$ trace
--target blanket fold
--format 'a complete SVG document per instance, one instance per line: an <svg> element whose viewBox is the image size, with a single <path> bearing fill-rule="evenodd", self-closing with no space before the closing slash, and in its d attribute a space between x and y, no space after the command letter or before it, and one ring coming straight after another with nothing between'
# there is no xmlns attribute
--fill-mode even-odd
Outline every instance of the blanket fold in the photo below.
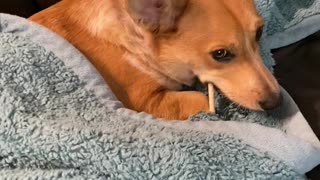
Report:
<svg viewBox="0 0 320 180"><path fill-rule="evenodd" d="M102 78L84 56L70 44L57 35L44 28L18 17L0 13L0 177L8 179L200 179L305 179L304 174L320 163L320 143L296 105L288 94L283 90L285 101L280 109L263 114L252 112L233 112L233 107L222 103L223 99L217 103L221 105L221 109L229 109L224 115L224 121L211 114L199 114L184 122L171 122L159 120L145 113L138 113L124 108L104 82Z"/></svg>

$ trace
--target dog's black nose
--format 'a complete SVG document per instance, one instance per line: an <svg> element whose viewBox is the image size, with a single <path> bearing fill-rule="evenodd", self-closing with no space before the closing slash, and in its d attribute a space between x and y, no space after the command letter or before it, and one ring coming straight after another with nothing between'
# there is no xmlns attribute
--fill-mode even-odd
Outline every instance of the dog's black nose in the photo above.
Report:
<svg viewBox="0 0 320 180"><path fill-rule="evenodd" d="M271 93L273 94L269 95L267 99L259 102L260 107L264 110L271 110L277 107L281 104L282 98L282 97L281 93Z"/></svg>

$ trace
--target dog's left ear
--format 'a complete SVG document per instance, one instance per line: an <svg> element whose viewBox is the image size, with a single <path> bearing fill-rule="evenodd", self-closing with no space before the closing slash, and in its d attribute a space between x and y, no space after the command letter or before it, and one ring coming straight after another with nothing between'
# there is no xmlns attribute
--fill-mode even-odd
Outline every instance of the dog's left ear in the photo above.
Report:
<svg viewBox="0 0 320 180"><path fill-rule="evenodd" d="M138 25L140 25L152 32L157 33L172 31L176 29L177 22L179 18L183 13L187 5L189 0L128 0L128 7L129 13Z"/></svg>

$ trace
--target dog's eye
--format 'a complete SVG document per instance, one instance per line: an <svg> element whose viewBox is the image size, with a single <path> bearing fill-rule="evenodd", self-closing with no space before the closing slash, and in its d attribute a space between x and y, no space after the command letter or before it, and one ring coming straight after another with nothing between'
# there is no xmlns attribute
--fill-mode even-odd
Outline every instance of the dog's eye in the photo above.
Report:
<svg viewBox="0 0 320 180"><path fill-rule="evenodd" d="M261 38L263 33L263 26L261 26L261 27L257 29L256 35L256 39L258 42Z"/></svg>
<svg viewBox="0 0 320 180"><path fill-rule="evenodd" d="M211 53L212 58L220 62L229 61L235 56L229 51L225 49L220 49L212 52Z"/></svg>

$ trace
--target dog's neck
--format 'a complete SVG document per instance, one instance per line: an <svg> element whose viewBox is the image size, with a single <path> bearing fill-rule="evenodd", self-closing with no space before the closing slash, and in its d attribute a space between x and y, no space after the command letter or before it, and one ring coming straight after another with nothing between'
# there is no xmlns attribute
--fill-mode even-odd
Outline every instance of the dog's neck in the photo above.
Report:
<svg viewBox="0 0 320 180"><path fill-rule="evenodd" d="M92 0L90 1L82 0L82 2L74 2L71 8L75 8L74 10L68 12L77 12L82 13L82 17L88 17L83 19L77 19L77 15L68 15L74 19L74 21L86 21L81 23L84 26L83 29L87 29L92 36L105 38L106 43L110 43L118 47L123 49L123 59L127 60L133 66L139 70L149 75L159 83L167 88L176 90L181 88L183 84L190 85L190 81L181 80L185 78L174 77L162 67L158 62L155 55L154 38L152 33L147 31L136 24L127 11L127 2L124 0L118 0L114 1L108 0L103 1L99 0ZM97 1L94 3L91 1ZM123 31L119 31L120 28Z"/></svg>

